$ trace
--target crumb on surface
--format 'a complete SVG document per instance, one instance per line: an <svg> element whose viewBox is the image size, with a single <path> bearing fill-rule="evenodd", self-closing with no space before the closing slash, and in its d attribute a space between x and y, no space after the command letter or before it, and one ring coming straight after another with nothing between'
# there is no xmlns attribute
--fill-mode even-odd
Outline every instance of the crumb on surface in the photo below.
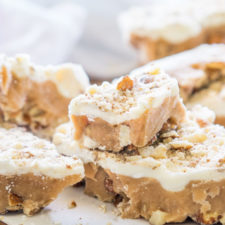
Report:
<svg viewBox="0 0 225 225"><path fill-rule="evenodd" d="M70 202L69 201L68 208L70 209L75 208L77 205L75 201L74 200Z"/></svg>
<svg viewBox="0 0 225 225"><path fill-rule="evenodd" d="M115 216L119 216L120 214L119 210L116 208L114 210L113 208L113 213Z"/></svg>
<svg viewBox="0 0 225 225"><path fill-rule="evenodd" d="M101 204L100 206L99 204L99 209L104 213L106 213L107 209L105 204Z"/></svg>

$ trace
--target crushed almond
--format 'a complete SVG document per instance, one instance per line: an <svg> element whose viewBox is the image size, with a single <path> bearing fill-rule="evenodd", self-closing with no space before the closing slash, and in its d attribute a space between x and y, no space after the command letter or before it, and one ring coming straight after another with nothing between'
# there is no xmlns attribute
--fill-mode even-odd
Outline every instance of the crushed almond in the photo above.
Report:
<svg viewBox="0 0 225 225"><path fill-rule="evenodd" d="M171 131L164 133L159 137L166 138L170 137L174 138L179 136L175 130L171 130Z"/></svg>
<svg viewBox="0 0 225 225"><path fill-rule="evenodd" d="M161 159L166 158L166 155L167 149L165 145L161 144L162 145L157 146L154 150L150 155L152 157L156 159Z"/></svg>
<svg viewBox="0 0 225 225"><path fill-rule="evenodd" d="M125 76L117 85L117 90L123 91L130 90L133 88L133 81L129 76Z"/></svg>
<svg viewBox="0 0 225 225"><path fill-rule="evenodd" d="M203 133L195 133L195 134L184 137L185 140L187 140L192 143L200 143L204 142L207 138L207 136Z"/></svg>

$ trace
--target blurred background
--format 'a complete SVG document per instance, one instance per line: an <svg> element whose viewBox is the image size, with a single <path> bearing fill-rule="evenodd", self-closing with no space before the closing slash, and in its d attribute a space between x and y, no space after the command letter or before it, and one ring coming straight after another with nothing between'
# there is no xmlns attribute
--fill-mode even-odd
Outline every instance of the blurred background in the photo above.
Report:
<svg viewBox="0 0 225 225"><path fill-rule="evenodd" d="M30 54L33 62L43 64L53 64L65 62L73 62L82 64L87 73L95 80L110 79L128 72L137 66L138 62L137 56L134 49L123 40L118 23L119 13L133 5L147 4L151 4L153 0L75 0L19 0L0 0L0 23L1 27L0 44L0 52L9 55L13 55L17 53L26 53Z"/></svg>

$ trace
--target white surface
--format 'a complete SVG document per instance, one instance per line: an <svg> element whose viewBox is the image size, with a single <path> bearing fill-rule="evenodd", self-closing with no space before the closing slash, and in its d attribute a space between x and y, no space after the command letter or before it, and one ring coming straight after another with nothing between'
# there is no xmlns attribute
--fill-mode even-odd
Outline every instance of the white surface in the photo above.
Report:
<svg viewBox="0 0 225 225"><path fill-rule="evenodd" d="M21 214L13 213L7 215L0 218L0 220L10 225L16 225L20 224L27 225L134 225L149 225L149 223L142 219L134 219L136 220L128 219L123 219L116 215L118 211L116 209L113 205L108 203L104 203L96 199L83 194L83 188L78 188L70 187L65 190L55 201L39 213L32 217L28 217ZM77 207L69 210L68 205L73 199L77 203ZM106 206L106 213L101 208L101 206Z"/></svg>

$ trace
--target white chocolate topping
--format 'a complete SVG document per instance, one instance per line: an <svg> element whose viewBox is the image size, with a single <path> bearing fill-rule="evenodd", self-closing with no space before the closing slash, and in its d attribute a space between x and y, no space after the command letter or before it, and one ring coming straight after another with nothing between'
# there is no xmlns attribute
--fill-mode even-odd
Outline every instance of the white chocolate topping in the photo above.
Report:
<svg viewBox="0 0 225 225"><path fill-rule="evenodd" d="M208 88L204 89L201 90L192 95L189 99L186 106L190 108L197 104L201 104L201 105L205 106L214 111L217 117L225 117L225 82L223 81L219 81L211 84Z"/></svg>
<svg viewBox="0 0 225 225"><path fill-rule="evenodd" d="M0 127L0 175L8 176L13 175L19 175L23 174L32 173L35 175L40 176L44 175L53 178L63 179L64 177L72 175L79 175L83 178L84 172L82 163L79 159L60 155L56 150L55 146L51 143L46 140L38 138L30 133L26 132L20 128L15 128L7 130Z"/></svg>
<svg viewBox="0 0 225 225"><path fill-rule="evenodd" d="M70 155L76 154L85 163L91 162L97 164L103 168L117 174L137 178L147 177L157 179L166 190L173 191L182 191L188 183L195 180L208 181L212 180L217 181L224 179L225 175L225 129L221 126L212 124L215 117L214 113L206 108L197 106L192 112L189 112L189 119L183 123L180 127L170 127L159 135L158 140L153 145L141 148L138 149L138 154L133 155L125 154L117 154L108 152L96 151L98 150L92 151L88 149L80 148L76 142L72 140L70 133L61 133L60 145L57 146L60 152L61 150L61 146L65 143L65 148L70 149ZM62 126L71 126L70 124ZM69 135L71 140L69 143Z"/></svg>
<svg viewBox="0 0 225 225"><path fill-rule="evenodd" d="M168 74L177 79L180 87L187 93L184 94L188 95L192 94L192 91L204 87L212 82L212 79L205 73L204 68L200 68L202 63L204 65L210 63L223 63L225 66L225 44L214 44L210 45L204 44L200 46L193 49L189 50L170 56L157 60L153 61L154 64L159 67L166 71ZM135 73L144 71L152 67L152 62L142 67L134 70ZM221 73L218 73L220 77L217 77L220 79L224 77L225 72ZM195 66L195 65L199 65L199 68Z"/></svg>
<svg viewBox="0 0 225 225"><path fill-rule="evenodd" d="M167 1L157 3L157 1L149 5L140 7L133 7L121 14L119 20L122 32L125 38L130 38L130 35L135 34L142 37L149 37L154 40L158 39L162 39L167 41L171 43L180 43L185 41L200 34L205 27L210 27L221 26L225 25L225 1L223 0L173 0L173 2Z"/></svg>
<svg viewBox="0 0 225 225"><path fill-rule="evenodd" d="M176 96L179 98L179 91L177 81L169 76L158 68L152 66L140 73L133 73L132 75L120 78L111 83L105 82L100 86L94 85L90 86L84 94L77 97L72 100L69 107L69 114L78 116L83 115L87 116L89 119L100 118L112 124L117 124L134 119L139 118L146 110L159 107L167 97Z"/></svg>
<svg viewBox="0 0 225 225"><path fill-rule="evenodd" d="M89 80L86 74L83 69L80 65L70 63L59 65L54 65L42 66L36 65L30 62L29 55L22 54L15 57L16 58L8 57L4 55L0 55L0 72L2 72L4 66L6 68L8 73L16 76L19 78L27 77L32 80L36 82L40 82L51 81L55 84L58 90L64 97L68 98L72 98L83 92L89 85Z"/></svg>

